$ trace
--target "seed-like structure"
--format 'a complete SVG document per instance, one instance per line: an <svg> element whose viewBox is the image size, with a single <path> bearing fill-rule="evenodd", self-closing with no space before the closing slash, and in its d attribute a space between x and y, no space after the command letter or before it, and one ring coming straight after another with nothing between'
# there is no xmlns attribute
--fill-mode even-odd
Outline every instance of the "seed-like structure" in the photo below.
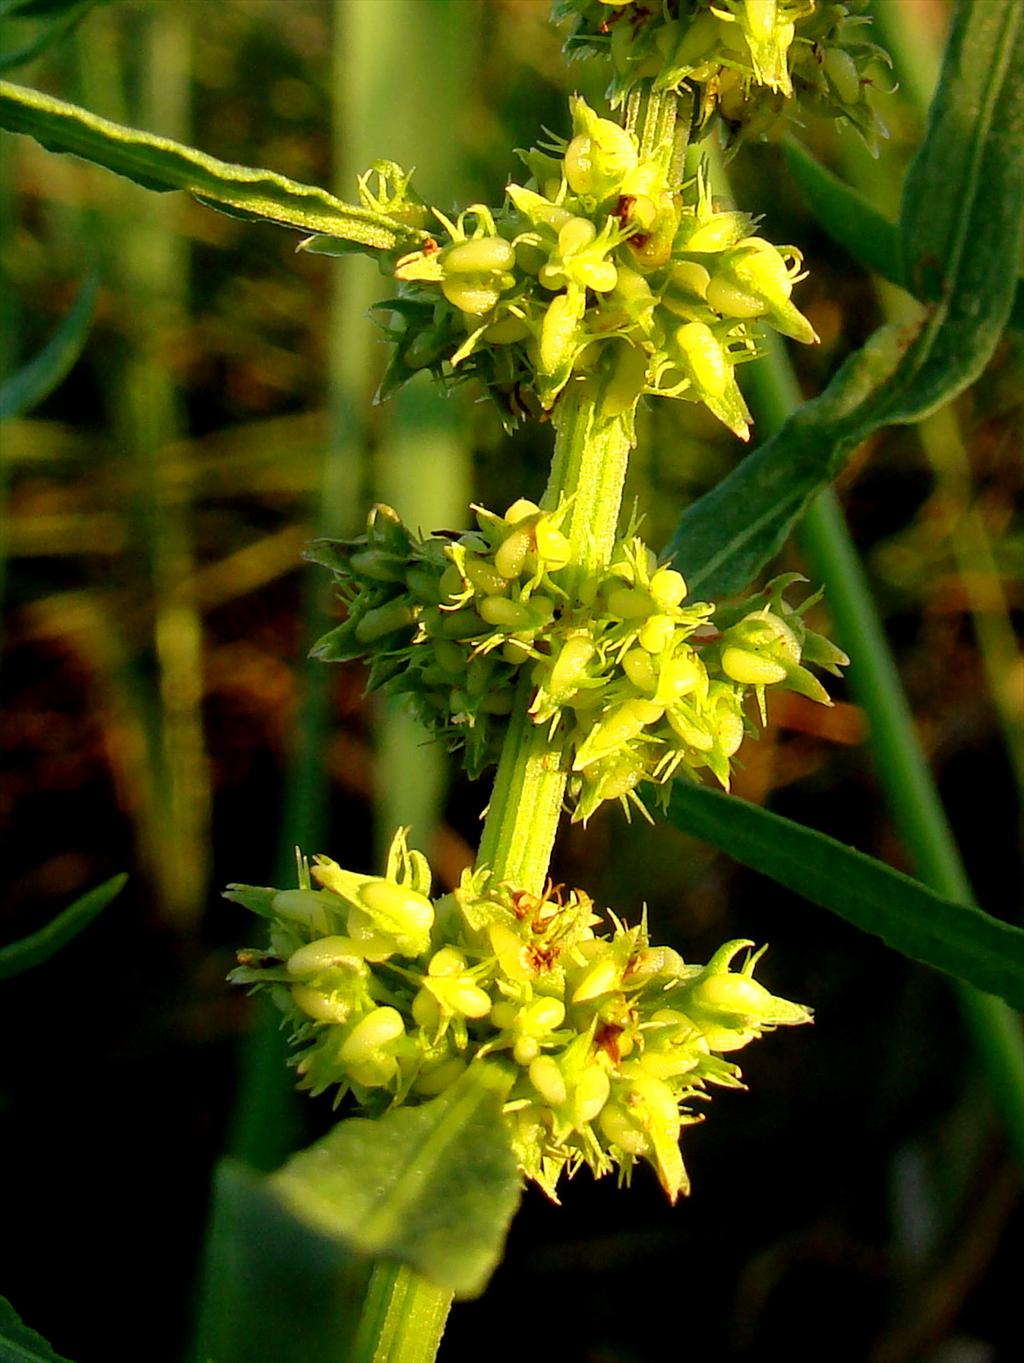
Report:
<svg viewBox="0 0 1024 1363"><path fill-rule="evenodd" d="M752 975L759 956L745 940L726 943L705 966L687 963L672 948L651 946L645 922L631 927L613 915L608 933L585 892L550 885L541 896L495 882L486 870L467 872L454 894L431 901L428 869L397 831L385 877L356 876L323 857L314 860L301 890L281 892L236 884L227 895L270 920L270 949L241 951L233 981L271 991L290 1027L301 1087L352 1098L370 1116L402 1104L425 1103L445 1092L472 1064L502 1065L508 1078L505 1123L522 1172L555 1198L559 1177L587 1164L598 1177L616 1168L627 1181L637 1161L650 1163L670 1200L689 1189L678 1139L683 1126L699 1119L693 1107L714 1086L742 1087L740 1071L729 1055L766 1031L811 1020L807 1008L775 996ZM390 933L361 936L369 903L386 905L393 926L409 908L409 921ZM285 914L290 894L315 897L318 914Z"/></svg>
<svg viewBox="0 0 1024 1363"><path fill-rule="evenodd" d="M529 175L524 183L510 183L499 209L474 204L453 219L435 210L439 230L422 248L394 260L398 296L380 306L394 350L380 391L387 395L422 368L447 385L473 378L482 384L511 428L523 415L551 413L568 385L585 378L597 384L606 415L629 418L644 394L701 403L743 440L749 437L750 417L736 380L736 365L757 357L759 332L766 327L805 343L817 340L812 326L791 300L793 284L803 277L800 253L793 247L777 248L754 233L755 220L744 213L716 210L703 175L679 184L670 141L643 155L635 135L574 97L570 102L572 137L521 154ZM388 212L405 212L412 202L406 176ZM388 618L363 627L385 632ZM363 182L364 203L378 202ZM513 569L514 545L506 550Z"/></svg>
<svg viewBox="0 0 1024 1363"><path fill-rule="evenodd" d="M745 604L727 609L688 600L686 582L633 535L617 542L607 567L581 577L574 570L560 512L547 512L520 498L501 516L477 507L477 528L459 537L416 537L385 507L374 508L365 536L351 542L314 545L312 556L335 570L349 618L317 644L316 653L327 660L362 658L370 662L370 687L408 697L426 727L463 753L473 777L498 758L520 672L528 672L532 686L530 717L571 748L570 799L575 819L586 820L607 799L643 810L636 788L645 782L663 796L675 775L698 778L706 771L728 789L732 760L753 721L752 708L764 719L766 690L787 688L825 705L829 696L806 662L836 673L846 656L804 623L803 613L816 597L794 609L784 594L800 578L783 576ZM365 620L391 620L392 627L366 640ZM376 929L388 930L380 912Z"/></svg>

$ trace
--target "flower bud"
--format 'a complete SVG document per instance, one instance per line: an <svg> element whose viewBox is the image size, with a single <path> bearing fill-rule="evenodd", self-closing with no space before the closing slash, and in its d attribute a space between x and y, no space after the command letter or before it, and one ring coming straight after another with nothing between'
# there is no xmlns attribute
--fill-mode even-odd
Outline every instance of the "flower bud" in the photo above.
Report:
<svg viewBox="0 0 1024 1363"><path fill-rule="evenodd" d="M340 1051L340 1059L347 1064L356 1064L369 1058L373 1052L404 1035L405 1027L400 1013L394 1007L379 1007L360 1020L346 1039Z"/></svg>
<svg viewBox="0 0 1024 1363"><path fill-rule="evenodd" d="M345 1023L351 1014L351 1004L343 998L314 988L304 984L297 984L291 987L291 998L300 1009L315 1021L330 1023Z"/></svg>
<svg viewBox="0 0 1024 1363"><path fill-rule="evenodd" d="M786 668L766 656L734 646L727 646L722 649L721 661L723 670L728 677L743 684L752 685L761 685L772 684L783 680L786 675Z"/></svg>
<svg viewBox="0 0 1024 1363"><path fill-rule="evenodd" d="M706 295L708 305L723 316L745 319L755 318L763 315L769 308L764 300L742 290L732 283L721 277L715 277L709 284Z"/></svg>
<svg viewBox="0 0 1024 1363"><path fill-rule="evenodd" d="M607 591L606 600L608 613L623 620L640 620L655 613L656 607L649 594L643 590L625 586L614 586Z"/></svg>
<svg viewBox="0 0 1024 1363"><path fill-rule="evenodd" d="M575 1124L580 1126L597 1118L608 1100L611 1085L608 1074L600 1065L594 1064L586 1069L575 1086L572 1099L572 1111Z"/></svg>
<svg viewBox="0 0 1024 1363"><path fill-rule="evenodd" d="M572 1002L576 1004L588 1002L618 988L621 982L622 968L620 962L610 955L599 957L587 970L572 994Z"/></svg>
<svg viewBox="0 0 1024 1363"><path fill-rule="evenodd" d="M486 560L467 557L464 566L465 574L477 592L489 596L501 595L507 590L508 580L504 577L490 564Z"/></svg>
<svg viewBox="0 0 1024 1363"><path fill-rule="evenodd" d="M537 628L537 624L533 613L528 606L518 602L514 602L503 596L491 596L484 599L478 606L479 614L485 622L508 632L524 631Z"/></svg>
<svg viewBox="0 0 1024 1363"><path fill-rule="evenodd" d="M650 1143L647 1136L629 1111L616 1102L606 1102L600 1113L599 1122L600 1130L607 1140L627 1154L638 1156L646 1154L650 1149Z"/></svg>
<svg viewBox="0 0 1024 1363"><path fill-rule="evenodd" d="M430 900L425 896L385 879L376 878L367 880L358 894L360 906L379 931L394 938L402 955L419 956L429 947L430 931L434 921L434 911Z"/></svg>
<svg viewBox="0 0 1024 1363"><path fill-rule="evenodd" d="M444 1092L459 1078L466 1068L466 1061L460 1057L454 1056L440 1064L420 1073L413 1086L416 1092L425 1096L434 1096Z"/></svg>
<svg viewBox="0 0 1024 1363"><path fill-rule="evenodd" d="M416 618L413 609L405 604L396 602L367 611L358 621L355 627L355 635L359 642L366 644L375 642L387 635L414 625Z"/></svg>
<svg viewBox="0 0 1024 1363"><path fill-rule="evenodd" d="M687 587L682 574L670 568L664 567L658 569L650 579L649 589L656 602L663 610L678 606L687 595Z"/></svg>
<svg viewBox="0 0 1024 1363"><path fill-rule="evenodd" d="M520 575L531 547L531 536L528 528L515 528L505 539L495 552L494 559L495 569L503 580L512 580Z"/></svg>
<svg viewBox="0 0 1024 1363"><path fill-rule="evenodd" d="M675 628L673 620L668 615L654 615L646 619L641 626L637 636L640 646L650 653L659 654L668 646L673 636Z"/></svg>
<svg viewBox="0 0 1024 1363"><path fill-rule="evenodd" d="M530 1063L528 1072L531 1084L550 1107L557 1108L563 1105L567 1098L567 1089L565 1080L555 1060L549 1055L540 1055Z"/></svg>
<svg viewBox="0 0 1024 1363"><path fill-rule="evenodd" d="M628 132L616 123L600 118L578 97L571 101L574 127L577 131L567 148L564 160L564 173L571 189L578 194L603 200L616 191L627 173L637 165L638 157L636 147Z"/></svg>
<svg viewBox="0 0 1024 1363"><path fill-rule="evenodd" d="M685 243L686 252L705 253L717 253L726 250L744 238L748 232L751 220L748 215L738 212L722 212L714 215L706 222L698 227Z"/></svg>
<svg viewBox="0 0 1024 1363"><path fill-rule="evenodd" d="M606 714L592 730L578 750L574 764L574 770L582 770L586 765L615 750L626 746L650 724L655 723L664 714L664 707L642 699L626 700Z"/></svg>
<svg viewBox="0 0 1024 1363"><path fill-rule="evenodd" d="M720 397L725 393L733 369L724 348L706 324L698 322L690 322L676 329L676 338L692 380L701 396Z"/></svg>
<svg viewBox="0 0 1024 1363"><path fill-rule="evenodd" d="M856 64L848 52L837 46L829 46L825 49L824 62L824 69L842 104L853 105L859 101L861 93L861 83Z"/></svg>
<svg viewBox="0 0 1024 1363"><path fill-rule="evenodd" d="M539 373L550 380L544 391L552 401L569 377L582 334L581 322L585 307L585 294L582 288L576 288L553 298L546 311L541 329L539 348Z"/></svg>
<svg viewBox="0 0 1024 1363"><path fill-rule="evenodd" d="M587 674L587 668L598 652L589 635L569 635L562 645L548 673L546 684L546 689L555 702L559 704L574 693Z"/></svg>
<svg viewBox="0 0 1024 1363"><path fill-rule="evenodd" d="M707 295L711 277L708 270L697 262L681 261L672 268L669 279L669 288L704 300Z"/></svg>
<svg viewBox="0 0 1024 1363"><path fill-rule="evenodd" d="M535 559L537 565L547 571L556 571L566 566L571 560L571 547L569 539L554 525L549 517L545 515L540 518L534 527L534 536L536 551L528 557L528 567L531 559Z"/></svg>
<svg viewBox="0 0 1024 1363"><path fill-rule="evenodd" d="M627 343L621 343L614 346L615 357L610 379L604 390L604 410L609 417L619 416L631 410L644 390L647 380L648 356L640 348Z"/></svg>
<svg viewBox="0 0 1024 1363"><path fill-rule="evenodd" d="M622 667L629 679L637 689L647 693L653 693L658 683L658 675L650 654L642 648L636 648L628 651L622 658Z"/></svg>
<svg viewBox="0 0 1024 1363"><path fill-rule="evenodd" d="M328 936L304 945L291 954L287 962L288 973L293 976L314 976L326 970L341 968L347 970L365 972L365 956L359 945L350 938L342 936Z"/></svg>
<svg viewBox="0 0 1024 1363"><path fill-rule="evenodd" d="M511 243L500 237L483 237L455 244L444 253L442 258L445 270L454 275L476 275L494 272L500 273L511 269L515 262L515 252Z"/></svg>
<svg viewBox="0 0 1024 1363"><path fill-rule="evenodd" d="M572 217L558 232L558 252L563 257L571 255L584 249L594 241L597 235L597 230L593 223L588 219L580 217Z"/></svg>
<svg viewBox="0 0 1024 1363"><path fill-rule="evenodd" d="M330 932L330 919L331 909L337 902L333 896L329 897L318 891L296 889L280 892L274 895L271 905L273 914L323 935ZM345 907L338 904L338 909Z"/></svg>

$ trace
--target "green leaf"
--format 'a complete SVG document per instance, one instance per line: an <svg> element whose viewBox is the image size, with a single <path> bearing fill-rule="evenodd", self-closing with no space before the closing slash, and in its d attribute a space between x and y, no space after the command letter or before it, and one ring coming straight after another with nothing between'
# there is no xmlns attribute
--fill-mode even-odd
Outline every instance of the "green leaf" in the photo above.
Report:
<svg viewBox="0 0 1024 1363"><path fill-rule="evenodd" d="M0 1363L69 1363L65 1357L57 1354L41 1336L23 1323L8 1300L0 1295Z"/></svg>
<svg viewBox="0 0 1024 1363"><path fill-rule="evenodd" d="M520 1180L501 1110L509 1080L498 1064L477 1063L439 1097L418 1107L398 1107L375 1119L355 1118L340 1123L324 1139L295 1156L268 1183L279 1201L310 1228L362 1255L404 1263L430 1281L466 1298L480 1293L499 1260L508 1226L520 1197Z"/></svg>
<svg viewBox="0 0 1024 1363"><path fill-rule="evenodd" d="M376 1334L371 1317L381 1276L401 1279L418 1309L445 1309L451 1290L463 1296L479 1294L500 1257L507 1227L519 1199L520 1181L501 1110L508 1082L498 1064L475 1062L445 1094L417 1108L397 1108L375 1119L350 1118L268 1178L235 1161L222 1161L216 1178L201 1317L199 1357L226 1363L252 1363L253 1358L271 1358L276 1363L307 1363L308 1358L351 1358L357 1335Z"/></svg>
<svg viewBox="0 0 1024 1363"><path fill-rule="evenodd" d="M908 177L903 224L912 282L935 291L937 299L915 327L884 327L844 364L822 395L799 409L725 480L683 513L668 549L695 596L713 598L739 593L781 546L808 505L839 471L852 451L882 425L919 421L974 381L987 363L1006 324L1014 297L1024 213L1024 83L1013 75L1024 63L1024 8L1015 0L989 0L959 6L926 141ZM929 211L940 221L930 226Z"/></svg>
<svg viewBox="0 0 1024 1363"><path fill-rule="evenodd" d="M676 827L715 846L737 860L883 940L895 950L991 994L998 995L1017 1008L1024 1008L1024 931L974 907L953 902L885 864L823 834L709 787L677 780L671 793L668 816Z"/></svg>
<svg viewBox="0 0 1024 1363"><path fill-rule="evenodd" d="M34 933L0 948L0 980L12 977L44 963L92 922L121 891L128 879L124 873L115 876L81 896L49 923Z"/></svg>
<svg viewBox="0 0 1024 1363"><path fill-rule="evenodd" d="M184 190L209 207L247 220L265 220L309 233L320 233L352 241L369 253L413 247L426 233L367 208L346 204L323 189L299 183L273 172L225 163L191 147L103 119L79 107L24 87L0 80L0 127L32 136L49 150L77 155L156 191Z"/></svg>
<svg viewBox="0 0 1024 1363"><path fill-rule="evenodd" d="M915 376L915 403L932 410L979 376L1006 326L1020 267L1024 189L1024 9L1019 0L962 0L957 7L924 142L908 172L902 197L901 226L904 272L915 295L939 300L924 329L933 336Z"/></svg>
<svg viewBox="0 0 1024 1363"><path fill-rule="evenodd" d="M72 307L50 340L38 354L0 386L0 420L14 418L30 410L45 398L64 378L80 355L91 325L99 281L93 274L83 284Z"/></svg>
<svg viewBox="0 0 1024 1363"><path fill-rule="evenodd" d="M197 1360L217 1359L217 1363L248 1363L263 1357L278 1363L308 1363L309 1359L348 1358L370 1281L371 1262L316 1233L293 1216L272 1193L267 1178L234 1160L225 1160L217 1168L207 1244Z"/></svg>

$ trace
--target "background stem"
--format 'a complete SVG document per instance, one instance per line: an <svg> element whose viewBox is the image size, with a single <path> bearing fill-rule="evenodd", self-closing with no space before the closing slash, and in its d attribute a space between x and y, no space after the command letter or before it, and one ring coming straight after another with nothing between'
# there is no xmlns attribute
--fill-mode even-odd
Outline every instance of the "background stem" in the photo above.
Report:
<svg viewBox="0 0 1024 1363"><path fill-rule="evenodd" d="M835 494L830 490L818 498L804 519L798 535L816 578L825 585L829 607L835 617L837 638L852 658L848 676L857 701L867 713L877 770L895 824L922 881L959 903L972 904L974 897L942 804L915 731L914 721L861 565ZM966 1023L988 1078L990 1091L1006 1125L1008 1136L1020 1159L1024 1162L1024 1042L1016 1015L1001 1001L960 984L954 987ZM761 433L770 436L802 400L788 359L773 336L766 357L750 368L749 396Z"/></svg>

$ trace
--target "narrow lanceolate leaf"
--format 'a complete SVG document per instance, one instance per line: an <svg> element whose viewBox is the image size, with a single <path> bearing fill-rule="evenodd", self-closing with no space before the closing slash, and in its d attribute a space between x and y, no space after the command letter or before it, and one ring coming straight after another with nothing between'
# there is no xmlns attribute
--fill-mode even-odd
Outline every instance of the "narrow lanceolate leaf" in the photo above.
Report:
<svg viewBox="0 0 1024 1363"><path fill-rule="evenodd" d="M668 817L680 829L707 842L814 903L832 911L864 931L871 932L908 957L935 968L988 993L998 995L1017 1008L1024 1008L1024 931L976 908L948 900L893 868L816 831L721 792L684 781L676 781L671 797Z"/></svg>
<svg viewBox="0 0 1024 1363"><path fill-rule="evenodd" d="M696 596L713 598L738 593L779 549L806 508L842 467L852 451L882 425L921 420L976 379L990 357L1010 314L1018 275L1024 202L1024 82L1015 76L1024 64L1024 7L1016 0L970 0L959 5L926 140L909 174L902 225L906 277L914 288L936 298L915 327L884 327L844 364L823 394L797 411L729 476L685 512L670 543L670 552Z"/></svg>
<svg viewBox="0 0 1024 1363"><path fill-rule="evenodd" d="M0 980L14 976L44 963L77 935L103 911L121 891L128 879L127 874L119 874L81 896L43 928L28 936L0 948Z"/></svg>
<svg viewBox="0 0 1024 1363"><path fill-rule="evenodd" d="M103 119L79 107L23 87L0 80L0 127L32 136L49 150L77 155L156 191L184 190L208 206L241 218L269 221L308 233L320 233L350 241L368 252L408 249L426 234L379 212L345 203L323 189L298 183L274 172L226 163L188 146Z"/></svg>
<svg viewBox="0 0 1024 1363"><path fill-rule="evenodd" d="M1007 323L1020 267L1024 192L1024 12L1020 0L960 0L946 51L938 90L931 106L925 142L907 173L901 209L904 272L916 296L940 299L925 323L911 402L913 411L925 403L930 411L979 377Z"/></svg>
<svg viewBox="0 0 1024 1363"><path fill-rule="evenodd" d="M83 285L73 305L49 341L35 357L0 385L0 420L16 417L30 410L45 398L64 378L81 353L91 325L99 279L91 275Z"/></svg>
<svg viewBox="0 0 1024 1363"><path fill-rule="evenodd" d="M501 1111L509 1081L497 1064L476 1063L443 1095L421 1106L397 1108L376 1119L354 1118L340 1123L328 1136L296 1156L269 1180L269 1187L284 1206L309 1227L361 1255L405 1263L433 1283L466 1297L480 1293L499 1260L508 1226L520 1196L520 1181Z"/></svg>
<svg viewBox="0 0 1024 1363"><path fill-rule="evenodd" d="M0 1363L69 1363L65 1357L57 1354L39 1334L23 1323L6 1297L0 1297Z"/></svg>

